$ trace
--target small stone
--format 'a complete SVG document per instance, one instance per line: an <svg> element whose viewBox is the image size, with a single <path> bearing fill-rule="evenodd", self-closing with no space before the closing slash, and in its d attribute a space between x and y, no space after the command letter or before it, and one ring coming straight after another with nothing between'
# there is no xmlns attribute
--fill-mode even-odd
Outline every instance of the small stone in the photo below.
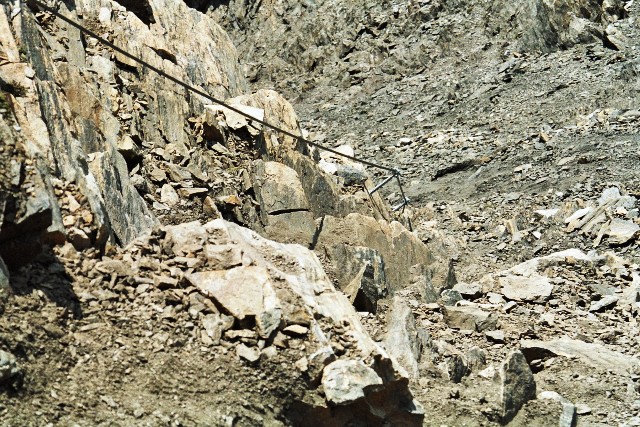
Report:
<svg viewBox="0 0 640 427"><path fill-rule="evenodd" d="M544 325L545 324L549 326L553 326L555 324L555 320L556 316L552 313L544 313L540 316L539 321L539 323Z"/></svg>
<svg viewBox="0 0 640 427"><path fill-rule="evenodd" d="M75 225L76 221L76 217L72 215L68 215L64 217L63 218L63 225L67 227L71 227L71 226Z"/></svg>
<svg viewBox="0 0 640 427"><path fill-rule="evenodd" d="M518 304L514 301L510 301L503 306L503 311L507 313L508 313L518 306Z"/></svg>
<svg viewBox="0 0 640 427"><path fill-rule="evenodd" d="M630 241L640 234L640 226L630 221L614 218L608 226L605 233L608 237L608 243L616 245L622 245Z"/></svg>
<svg viewBox="0 0 640 427"><path fill-rule="evenodd" d="M553 286L547 277L539 275L528 277L512 275L498 278L498 282L501 287L502 294L509 300L522 301L533 301L541 302L546 300L550 297L553 290Z"/></svg>
<svg viewBox="0 0 640 427"><path fill-rule="evenodd" d="M84 231L76 227L72 227L68 232L67 235L67 240L70 241L77 250L82 250L91 247L91 240Z"/></svg>
<svg viewBox="0 0 640 427"><path fill-rule="evenodd" d="M236 353L239 358L247 361L250 363L254 363L260 359L260 350L254 347L249 347L241 343L236 348Z"/></svg>
<svg viewBox="0 0 640 427"><path fill-rule="evenodd" d="M597 301L592 302L589 308L589 312L596 312L604 310L612 307L616 305L619 299L616 295L608 295Z"/></svg>
<svg viewBox="0 0 640 427"><path fill-rule="evenodd" d="M247 329L240 330L227 330L224 335L226 339L231 340L243 339L248 340L253 340L257 339L257 334L253 330Z"/></svg>
<svg viewBox="0 0 640 427"><path fill-rule="evenodd" d="M112 10L106 7L101 7L99 10L98 20L102 23L106 23L110 22L112 14Z"/></svg>
<svg viewBox="0 0 640 427"><path fill-rule="evenodd" d="M164 184L161 190L161 202L165 204L170 207L172 207L178 204L180 200L179 196L175 189L169 184Z"/></svg>
<svg viewBox="0 0 640 427"><path fill-rule="evenodd" d="M497 343L504 343L505 340L505 336L503 331L498 330L494 330L492 331L485 331L485 335L489 340L494 342Z"/></svg>
<svg viewBox="0 0 640 427"><path fill-rule="evenodd" d="M556 164L558 166L563 166L568 164L574 161L575 160L575 156L568 156L570 157L565 157L558 160Z"/></svg>
<svg viewBox="0 0 640 427"><path fill-rule="evenodd" d="M461 295L458 291L451 289L444 289L441 294L441 298L443 305L448 306L454 306L457 302L462 300L463 299Z"/></svg>
<svg viewBox="0 0 640 427"><path fill-rule="evenodd" d="M505 301L502 295L496 293L490 292L488 294L487 292L487 297L490 304L496 304L496 305L505 303Z"/></svg>
<svg viewBox="0 0 640 427"><path fill-rule="evenodd" d="M478 372L478 376L482 378L489 379L493 379L495 376L497 371L493 365L489 365L488 367Z"/></svg>
<svg viewBox="0 0 640 427"><path fill-rule="evenodd" d="M555 209L546 209L533 211L535 215L542 219L547 219L552 218L561 210L557 208L553 208Z"/></svg>
<svg viewBox="0 0 640 427"><path fill-rule="evenodd" d="M213 199L209 196L206 196L203 202L203 212L207 215L212 218L220 218L221 214L216 205Z"/></svg>
<svg viewBox="0 0 640 427"><path fill-rule="evenodd" d="M463 306L459 307L445 307L444 315L445 321L449 327L456 329L469 330L481 332L481 331L495 329L497 322L497 317L491 313L474 306Z"/></svg>
<svg viewBox="0 0 640 427"><path fill-rule="evenodd" d="M295 362L294 365L296 368L302 372L307 372L309 366L308 361L306 357L302 357L302 358Z"/></svg>
<svg viewBox="0 0 640 427"><path fill-rule="evenodd" d="M466 298L473 299L477 298L482 295L482 286L478 283L471 283L459 282L453 286L453 290L458 292L461 296Z"/></svg>
<svg viewBox="0 0 640 427"><path fill-rule="evenodd" d="M575 212L564 220L565 223L569 224L582 218L593 211L593 207L585 207L587 208L580 209Z"/></svg>
<svg viewBox="0 0 640 427"><path fill-rule="evenodd" d="M219 205L226 206L235 207L240 206L242 205L242 201L240 199L237 195L230 195L226 196L220 196L216 198L217 201Z"/></svg>
<svg viewBox="0 0 640 427"><path fill-rule="evenodd" d="M5 351L0 350L0 384L10 379L15 376L20 372L17 366L16 359L14 355Z"/></svg>
<svg viewBox="0 0 640 427"><path fill-rule="evenodd" d="M81 207L80 203L73 196L69 194L67 197L67 207L69 211L69 212L74 213Z"/></svg>
<svg viewBox="0 0 640 427"><path fill-rule="evenodd" d="M154 165L153 165L150 172L149 171L149 176L151 180L157 183L165 182L167 180L167 176L165 171L161 169Z"/></svg>
<svg viewBox="0 0 640 427"><path fill-rule="evenodd" d="M261 353L266 359L271 359L277 356L277 348L274 346L271 346L264 348Z"/></svg>
<svg viewBox="0 0 640 427"><path fill-rule="evenodd" d="M588 405L581 403L576 403L576 411L577 415L587 415L591 413L593 411L592 410Z"/></svg>
<svg viewBox="0 0 640 427"><path fill-rule="evenodd" d="M183 187L185 188L180 188L178 191L181 196L185 198L193 198L197 196L201 196L208 193L209 190L206 188L201 188L197 187L195 188L187 187Z"/></svg>
<svg viewBox="0 0 640 427"><path fill-rule="evenodd" d="M301 325L291 325L284 328L283 331L285 334L293 336L301 336L306 335L309 331L310 330L306 327Z"/></svg>

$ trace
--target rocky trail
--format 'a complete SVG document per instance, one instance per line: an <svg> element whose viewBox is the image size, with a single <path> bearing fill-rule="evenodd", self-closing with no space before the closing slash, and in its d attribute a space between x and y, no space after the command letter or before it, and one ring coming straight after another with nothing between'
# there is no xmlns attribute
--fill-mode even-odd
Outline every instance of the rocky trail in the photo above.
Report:
<svg viewBox="0 0 640 427"><path fill-rule="evenodd" d="M386 177L382 172L306 145L185 90L85 34L34 3L4 2L0 11L0 426L416 426L640 426L640 185L640 4L615 0L524 1L512 4L490 1L267 0L263 1L147 0L143 2L76 0L46 3L56 11L154 66L246 113L341 152L399 169L410 206L392 211L403 199L394 181L372 195L367 192Z"/></svg>

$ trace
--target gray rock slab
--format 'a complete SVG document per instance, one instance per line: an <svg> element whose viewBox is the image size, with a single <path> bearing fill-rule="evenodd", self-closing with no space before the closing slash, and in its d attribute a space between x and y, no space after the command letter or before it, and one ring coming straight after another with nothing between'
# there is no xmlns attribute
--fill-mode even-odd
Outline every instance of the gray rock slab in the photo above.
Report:
<svg viewBox="0 0 640 427"><path fill-rule="evenodd" d="M418 375L418 361L420 354L420 346L415 318L409 306L399 297L394 297L393 304L388 319L388 331L384 343L388 353L398 361L402 367L406 369L409 375L415 379Z"/></svg>
<svg viewBox="0 0 640 427"><path fill-rule="evenodd" d="M639 363L638 359L609 349L599 344L585 342L564 337L551 341L525 340L521 340L520 344L521 350L529 362L536 359L543 359L548 357L559 356L578 359L587 364L597 369L608 370L621 374L627 374Z"/></svg>
<svg viewBox="0 0 640 427"><path fill-rule="evenodd" d="M501 392L501 400L502 422L507 423L512 420L523 405L528 401L536 398L536 384L530 368L524 356L521 352L516 350L510 353L501 367L500 376L502 385Z"/></svg>
<svg viewBox="0 0 640 427"><path fill-rule="evenodd" d="M118 239L125 245L129 243L137 237L150 232L153 227L159 223L130 181L127 166L123 156L110 146L108 151L97 153L89 164L89 168L94 176L100 189L108 215L111 227Z"/></svg>

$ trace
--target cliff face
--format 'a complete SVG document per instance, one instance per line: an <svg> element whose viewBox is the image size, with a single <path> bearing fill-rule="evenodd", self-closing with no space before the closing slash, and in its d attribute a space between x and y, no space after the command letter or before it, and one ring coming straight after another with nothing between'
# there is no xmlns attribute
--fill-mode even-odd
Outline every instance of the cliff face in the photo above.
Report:
<svg viewBox="0 0 640 427"><path fill-rule="evenodd" d="M0 8L2 108L1 112L0 282L4 315L0 325L2 399L11 401L9 424L86 422L95 425L118 419L124 424L229 425L254 423L297 424L308 418L318 425L421 423L420 404L413 401L405 371L364 331L352 302L358 299L361 309L375 312L377 301L388 293L385 271L393 288L404 287L412 264L433 265L431 253L399 223L388 225L389 209L377 195L369 197L360 185L367 172L332 160L334 167L358 170L357 185L342 176L324 174L302 145L190 92L93 39L34 4L18 9L6 4ZM227 34L213 19L180 1L153 0L144 2L63 2L55 10L169 75L293 133L301 132L291 105L273 90L249 94L239 58ZM349 289L347 297L336 291L315 254L304 247L278 244L239 226L250 227L265 236L317 249L326 267L339 272L335 285ZM381 253L387 262L363 279L361 271ZM397 270L393 247L411 254ZM343 234L357 223L359 239L352 241ZM62 395L68 396L62 412L54 408ZM348 259L352 268L346 273L339 267ZM87 406L97 408L93 415L82 414Z"/></svg>

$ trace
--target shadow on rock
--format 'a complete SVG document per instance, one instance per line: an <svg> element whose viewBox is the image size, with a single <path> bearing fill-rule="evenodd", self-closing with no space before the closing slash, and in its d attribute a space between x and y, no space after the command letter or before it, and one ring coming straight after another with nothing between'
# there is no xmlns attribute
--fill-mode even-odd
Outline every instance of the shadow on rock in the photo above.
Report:
<svg viewBox="0 0 640 427"><path fill-rule="evenodd" d="M11 272L10 281L10 287L14 294L19 295L27 295L35 292L40 291L45 295L47 299L59 306L67 309L76 319L82 317L82 311L79 300L72 287L72 280L67 273L63 265L54 253L50 247L45 246L39 256L34 259L31 263Z"/></svg>

